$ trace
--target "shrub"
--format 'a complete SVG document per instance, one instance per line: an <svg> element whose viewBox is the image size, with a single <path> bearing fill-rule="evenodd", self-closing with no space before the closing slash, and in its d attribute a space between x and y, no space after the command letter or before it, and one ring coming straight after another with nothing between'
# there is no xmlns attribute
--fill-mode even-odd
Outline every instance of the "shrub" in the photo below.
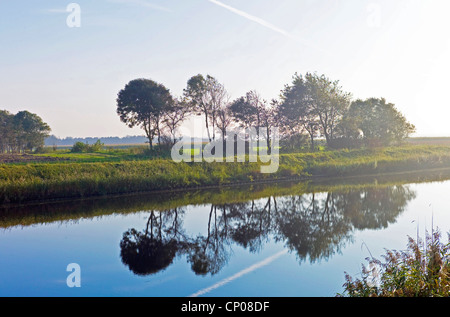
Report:
<svg viewBox="0 0 450 317"><path fill-rule="evenodd" d="M71 152L74 153L80 153L87 152L87 150L89 146L88 144L81 142L76 142L73 146Z"/></svg>
<svg viewBox="0 0 450 317"><path fill-rule="evenodd" d="M73 146L71 152L74 153L89 153L98 152L102 150L104 146L104 144L99 140L97 140L97 142L91 145L81 142L76 142Z"/></svg>

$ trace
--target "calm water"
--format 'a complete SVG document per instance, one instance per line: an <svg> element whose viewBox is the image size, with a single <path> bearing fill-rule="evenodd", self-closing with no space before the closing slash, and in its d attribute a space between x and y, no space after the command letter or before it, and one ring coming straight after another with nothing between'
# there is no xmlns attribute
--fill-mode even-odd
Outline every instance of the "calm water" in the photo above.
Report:
<svg viewBox="0 0 450 317"><path fill-rule="evenodd" d="M450 208L447 203L450 192L450 171L417 174L397 175L366 179L313 183L282 184L182 193L131 196L0 208L0 296L125 296L174 297L197 296L220 297L224 296L279 297L333 296L343 291L344 271L356 277L362 265L370 254L378 258L387 249L405 249L408 236L424 236L426 230L431 231L432 224L444 233L450 231ZM67 287L67 265L76 262L80 268L81 287Z"/></svg>

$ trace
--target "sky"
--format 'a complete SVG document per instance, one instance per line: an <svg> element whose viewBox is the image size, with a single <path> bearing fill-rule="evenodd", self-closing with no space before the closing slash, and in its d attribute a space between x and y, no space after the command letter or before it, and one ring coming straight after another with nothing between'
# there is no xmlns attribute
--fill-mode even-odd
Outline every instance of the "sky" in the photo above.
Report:
<svg viewBox="0 0 450 317"><path fill-rule="evenodd" d="M285 85L290 84L295 73L317 72L339 82L344 90L353 94L353 99L381 97L394 104L417 129L417 136L450 136L450 100L447 94L450 70L450 21L447 17L450 7L449 0L85 0L71 1L59 0L0 0L0 108L15 113L24 109L37 114L50 125L53 134L59 137L94 137L142 135L143 130L129 128L119 120L116 110L117 93L132 79L147 78L165 85L175 97L182 95L188 79L196 74L211 75L224 85L233 100L254 89L266 100L277 98ZM197 118L183 126L186 132L201 119Z"/></svg>

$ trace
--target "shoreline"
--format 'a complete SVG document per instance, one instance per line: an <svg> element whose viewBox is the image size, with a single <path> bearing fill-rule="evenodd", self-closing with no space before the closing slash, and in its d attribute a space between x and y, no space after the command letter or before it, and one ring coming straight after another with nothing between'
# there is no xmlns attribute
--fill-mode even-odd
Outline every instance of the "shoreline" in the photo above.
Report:
<svg viewBox="0 0 450 317"><path fill-rule="evenodd" d="M340 184L350 180L363 180L368 178L372 178L378 181L378 178L396 176L416 175L421 173L442 172L448 172L448 178L450 181L450 167L443 167L439 168L428 168L417 170L403 171L399 172L363 174L354 175L336 176L318 175L318 176L283 178L274 179L258 180L251 182L242 182L226 183L214 185L210 185L186 187L182 187L170 189L163 189L148 191L138 191L115 194L94 195L82 197L69 197L53 198L37 200L30 200L21 202L9 203L4 203L0 204L0 210L3 208L14 208L59 203L80 202L92 200L108 199L109 198L114 199L137 196L143 195L174 194L193 193L197 191L202 191L228 189L236 189L247 185L252 186L274 185L281 184L285 185L289 183L295 184L300 183L311 183L317 185L329 182ZM436 181L443 181L441 180L433 180ZM329 183L324 186L330 185Z"/></svg>
<svg viewBox="0 0 450 317"><path fill-rule="evenodd" d="M443 169L433 169L392 174L362 175L358 176L312 179L301 181L289 180L278 182L252 183L250 188L245 184L197 188L186 190L132 193L117 195L96 196L72 199L68 198L0 205L0 228L8 228L16 226L27 226L39 223L49 223L70 221L78 219L88 219L110 215L119 215L150 210L169 210L187 206L195 206L208 204L215 205L231 204L263 199L324 193L331 192L339 194L351 193L356 191L397 187L436 182L442 182L450 180L450 168Z"/></svg>
<svg viewBox="0 0 450 317"><path fill-rule="evenodd" d="M98 197L111 197L127 195L179 193L178 192L291 182L306 182L343 181L356 178L419 173L450 169L450 147L408 147L404 148L392 148L369 151L337 151L322 153L304 153L284 154L280 155L280 168L276 174L259 174L260 163L185 163L179 164L163 159L143 161L134 161L85 163L81 162L19 165L0 164L0 207L28 203L48 203L54 201L66 201Z"/></svg>

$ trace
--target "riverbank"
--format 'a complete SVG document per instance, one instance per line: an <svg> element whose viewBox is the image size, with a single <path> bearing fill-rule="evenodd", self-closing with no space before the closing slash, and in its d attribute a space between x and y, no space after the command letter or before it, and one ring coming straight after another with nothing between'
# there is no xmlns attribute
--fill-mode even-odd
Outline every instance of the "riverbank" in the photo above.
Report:
<svg viewBox="0 0 450 317"><path fill-rule="evenodd" d="M266 164L260 162L256 163L176 163L169 159L131 160L108 162L77 162L70 161L43 163L11 164L0 164L0 204L68 198L81 198L143 192L184 189L237 184L243 184L294 179L307 179L381 174L450 167L450 147L440 146L409 146L375 149L347 150L306 153L281 154L278 172L271 174L261 174L261 166Z"/></svg>

